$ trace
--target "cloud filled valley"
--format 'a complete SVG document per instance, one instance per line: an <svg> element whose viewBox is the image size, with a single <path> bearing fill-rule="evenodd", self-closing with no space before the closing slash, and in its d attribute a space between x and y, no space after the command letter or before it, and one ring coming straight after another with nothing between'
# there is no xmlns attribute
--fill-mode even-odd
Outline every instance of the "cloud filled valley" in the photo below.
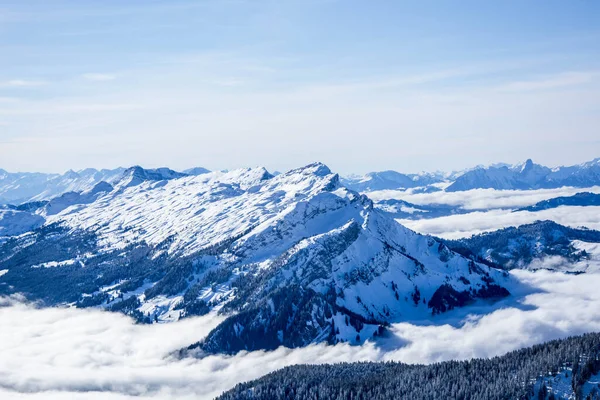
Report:
<svg viewBox="0 0 600 400"><path fill-rule="evenodd" d="M138 325L132 319L116 313L66 308L37 308L14 299L3 298L0 310L0 373L3 377L0 389L1 398L46 399L60 399L195 398L210 399L240 382L250 380L287 365L307 363L327 363L368 360L395 360L411 363L431 363L445 360L495 356L526 346L557 338L600 330L600 294L596 289L600 283L600 274L571 275L546 271L529 272L519 270L511 273L517 283L511 289L514 296L492 305L482 302L435 317L428 324L407 322L392 325L390 334L378 342L368 342L362 346L318 344L299 349L280 348L274 351L242 352L234 356L214 355L198 358L176 358L172 353L198 340L218 324L220 317L208 316L193 318L170 324Z"/></svg>
<svg viewBox="0 0 600 400"><path fill-rule="evenodd" d="M564 207L536 212L514 212L510 210L500 210L480 211L464 214L440 217L432 219L414 220L399 220L400 223L417 232L449 239L468 237L472 235L504 228L511 226L517 226L543 220L551 220L563 225L574 227L584 226L590 229L600 230L600 207Z"/></svg>
<svg viewBox="0 0 600 400"><path fill-rule="evenodd" d="M600 193L600 186L586 188L565 187L556 189L516 190L478 189L455 192L414 193L410 190L403 191L395 190L384 190L367 193L369 197L378 203L397 200L405 201L418 206L431 206L442 205L451 209L454 214L431 217L414 218L414 214L396 219L399 223L422 234L427 234L447 239L456 239L513 226L518 226L544 220L551 220L563 225L575 228L583 226L590 229L600 230L600 206L571 206L567 205L536 211L519 210L524 207L531 206L542 201L573 195L584 192L596 194Z"/></svg>

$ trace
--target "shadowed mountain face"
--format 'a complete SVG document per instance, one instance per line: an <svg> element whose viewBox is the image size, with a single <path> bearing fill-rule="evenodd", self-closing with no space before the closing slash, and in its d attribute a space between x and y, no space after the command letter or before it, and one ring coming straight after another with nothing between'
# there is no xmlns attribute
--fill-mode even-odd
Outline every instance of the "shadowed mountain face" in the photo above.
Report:
<svg viewBox="0 0 600 400"><path fill-rule="evenodd" d="M580 266L573 264L582 261L590 260L591 256L585 249L586 245L600 243L600 232L595 230L570 228L551 221L539 221L532 224L523 225L518 227L511 227L492 232L475 235L470 238L443 241L447 246L457 252L478 261L491 264L503 269L526 268L536 260L543 260L549 257L558 257L564 260L578 271Z"/></svg>
<svg viewBox="0 0 600 400"><path fill-rule="evenodd" d="M233 353L240 350L269 349L284 345L292 348L319 341L360 343L381 331L381 326L398 321L425 318L469 303L475 299L508 296L503 286L509 278L502 272L459 255L435 239L414 233L374 207L369 198L340 186L339 177L322 164L317 163L274 176L262 168L179 177L164 171L152 171L165 179L145 180L134 186L116 183L113 191L92 191L96 198L48 216L44 224L27 234L7 239L0 247L1 270L8 270L0 278L0 294L20 292L51 305L71 302L79 307L99 307L131 315L142 322L171 321L217 309L229 316L198 347L205 351ZM133 170L129 177L141 176Z"/></svg>

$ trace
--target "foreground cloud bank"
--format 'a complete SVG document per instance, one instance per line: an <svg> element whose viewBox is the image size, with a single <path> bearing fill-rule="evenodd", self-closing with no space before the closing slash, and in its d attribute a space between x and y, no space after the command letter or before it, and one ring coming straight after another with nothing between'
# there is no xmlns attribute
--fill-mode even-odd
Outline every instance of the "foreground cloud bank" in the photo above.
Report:
<svg viewBox="0 0 600 400"><path fill-rule="evenodd" d="M396 360L412 363L427 363L446 360L499 355L512 350L544 341L592 331L600 331L600 294L596 289L600 284L600 274L568 275L543 271L534 272L514 271L514 275L522 285L512 288L515 297L493 306L481 304L433 319L433 324L427 326L405 323L393 325L391 337L378 344L368 343L362 347L317 345L302 349L291 350L282 348L272 352L241 353L235 356L212 356L201 359L175 359L170 353L195 341L207 334L221 319L215 316L201 317L163 325L136 325L128 318L121 315L89 310L67 309L37 309L9 299L0 300L0 397L8 399L69 399L212 398L242 381L250 380L287 365L302 363L325 363L366 360Z"/></svg>

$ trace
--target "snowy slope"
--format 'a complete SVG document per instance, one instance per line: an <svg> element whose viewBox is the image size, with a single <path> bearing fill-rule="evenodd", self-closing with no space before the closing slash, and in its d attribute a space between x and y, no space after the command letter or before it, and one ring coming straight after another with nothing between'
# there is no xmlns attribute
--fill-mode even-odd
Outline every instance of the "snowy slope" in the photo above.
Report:
<svg viewBox="0 0 600 400"><path fill-rule="evenodd" d="M0 209L3 214L0 232L0 236L12 236L28 232L40 226L45 222L47 217L61 213L73 206L89 204L101 197L112 192L118 192L130 187L146 182L164 181L194 175L204 174L207 170L198 167L190 170L190 174L176 172L167 168L145 169L135 166L127 169L105 170L99 171L92 169L88 169L77 172L70 171L63 175L35 174L10 174L0 170L0 192L11 198L16 195L34 195L26 202L14 201L17 205L0 205ZM113 182L115 187L101 178ZM6 180L12 179L12 183L1 181Z"/></svg>
<svg viewBox="0 0 600 400"><path fill-rule="evenodd" d="M104 192L92 202L76 204L48 217L44 226L0 248L0 268L9 270L0 280L0 291L22 291L49 303L74 302L80 307L97 306L128 313L141 321L169 321L217 308L230 315L199 347L208 352L234 352L244 349L272 348L282 345L295 347L318 341L359 343L378 333L387 323L425 318L468 303L477 298L492 298L509 295L502 286L508 278L504 273L464 258L432 238L417 234L398 224L385 213L374 208L371 199L340 186L339 177L322 164L317 163L274 176L262 167L181 177L172 176L169 171L155 171L161 180L146 180L132 187L133 178L116 182L114 191Z"/></svg>
<svg viewBox="0 0 600 400"><path fill-rule="evenodd" d="M146 169L137 166L126 168L122 168L97 170L92 168L76 171L70 170L63 174L29 173L11 173L0 169L0 204L17 204L42 200L48 200L54 197L70 192L81 192L90 190L100 182L106 182L112 185L127 186L133 186L147 180L160 180L177 178L189 175L199 175L210 171L200 167L193 168L181 173L166 168Z"/></svg>
<svg viewBox="0 0 600 400"><path fill-rule="evenodd" d="M123 167L112 170L104 170L87 169L76 172L74 171L68 171L64 174L24 173L10 173L0 169L0 204L5 203L18 204L30 201L43 200L49 199L67 192L79 192L90 189L98 183L102 181L113 182L121 177L124 171Z"/></svg>
<svg viewBox="0 0 600 400"><path fill-rule="evenodd" d="M114 186L120 189L135 186L147 181L160 181L181 178L187 176L187 174L178 172L165 167L154 169L145 169L139 166L133 166L123 171L117 180L114 181Z"/></svg>

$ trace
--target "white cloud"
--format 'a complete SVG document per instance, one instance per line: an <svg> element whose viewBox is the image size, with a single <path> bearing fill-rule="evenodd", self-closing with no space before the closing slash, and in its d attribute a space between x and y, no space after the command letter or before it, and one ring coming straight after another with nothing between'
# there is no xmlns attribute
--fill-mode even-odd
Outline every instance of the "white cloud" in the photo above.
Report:
<svg viewBox="0 0 600 400"><path fill-rule="evenodd" d="M116 75L103 73L87 73L82 75L85 79L92 81L110 81L116 79Z"/></svg>
<svg viewBox="0 0 600 400"><path fill-rule="evenodd" d="M539 79L528 80L508 83L498 88L498 90L503 91L517 92L539 90L543 90L574 86L588 83L598 76L598 71L588 71L586 72L567 72Z"/></svg>
<svg viewBox="0 0 600 400"><path fill-rule="evenodd" d="M414 220L398 219L397 221L403 225L420 233L428 234L449 239L456 239L511 226L517 226L532 223L539 220L551 220L560 224L576 228L584 226L591 229L600 230L600 207L590 206L582 207L562 206L557 208L534 212L513 212L509 210L494 210L485 212L479 211L470 213L423 220Z"/></svg>
<svg viewBox="0 0 600 400"><path fill-rule="evenodd" d="M585 192L600 193L600 186L586 188L579 188L567 187L551 189L527 190L510 190L478 189L456 192L442 192L412 194L408 191L386 190L378 191L367 193L368 197L376 201L390 199L399 199L419 205L434 204L445 204L462 207L467 210L481 210L501 208L519 208L535 204L537 202L561 196L570 196L580 192Z"/></svg>
<svg viewBox="0 0 600 400"><path fill-rule="evenodd" d="M281 348L272 352L244 352L234 356L211 356L201 359L176 359L169 354L203 337L220 321L213 316L197 318L166 325L141 326L121 315L89 310L67 309L38 309L4 300L5 307L0 307L0 376L0 396L4 398L43 399L82 399L179 398L210 399L240 382L250 380L287 365L302 363L319 363L366 360L396 360L412 363L427 363L445 360L495 356L522 347L548 340L586 332L600 330L600 293L596 289L600 283L600 274L568 275L543 271L533 272L517 271L512 274L522 283L510 288L514 296L494 306L480 304L433 318L433 324L427 326L404 323L392 325L393 336L380 347L370 343L360 347L315 345L295 350Z"/></svg>
<svg viewBox="0 0 600 400"><path fill-rule="evenodd" d="M584 274L576 276L546 271L530 272L518 270L512 273L532 292L518 302L513 298L506 300L506 306L486 315L473 317L465 324L459 328L448 325L417 326L409 324L394 324L394 330L397 335L410 342L408 346L387 354L385 359L397 359L412 363L441 361L451 359L466 359L474 357L492 357L523 347L558 338L600 330L600 292L595 289L600 282L600 274Z"/></svg>
<svg viewBox="0 0 600 400"><path fill-rule="evenodd" d="M47 170L80 169L92 164L108 167L122 164L169 165L172 169L200 163L212 169L233 168L260 164L270 169L285 170L319 159L339 173L388 169L404 171L461 168L497 160L515 162L531 157L542 163L576 163L595 157L598 115L592 111L598 102L597 77L588 85L579 85L576 92L551 91L539 92L500 92L488 84L474 87L456 83L432 89L431 84L457 73L462 78L461 69L433 71L422 76L414 76L408 71L395 77L340 77L333 75L309 79L285 63L259 59L256 63L279 67L280 71L269 73L242 71L248 57L233 54L227 57L204 57L197 63L169 61L136 68L127 64L119 70L137 79L124 79L117 90L108 90L108 85L81 86L75 79L53 87L53 97L26 100L7 108L3 135L46 138L47 142L57 142L57 152L53 158L44 151L47 143L34 147L14 147L0 153L5 166L12 169ZM66 103L94 103L135 104L144 109L110 114L99 124L92 115L73 116L65 112L46 112ZM105 151L84 156L95 140L108 140L113 133L136 143L117 156ZM74 142L64 138L64 125L75 121L79 127L73 130ZM574 132L567 144L564 139L565 132ZM65 150L76 145L76 151Z"/></svg>
<svg viewBox="0 0 600 400"><path fill-rule="evenodd" d="M28 80L16 79L12 79L14 80L0 81L0 87L11 88L9 87L15 88L19 88L43 86L47 83L43 81Z"/></svg>

